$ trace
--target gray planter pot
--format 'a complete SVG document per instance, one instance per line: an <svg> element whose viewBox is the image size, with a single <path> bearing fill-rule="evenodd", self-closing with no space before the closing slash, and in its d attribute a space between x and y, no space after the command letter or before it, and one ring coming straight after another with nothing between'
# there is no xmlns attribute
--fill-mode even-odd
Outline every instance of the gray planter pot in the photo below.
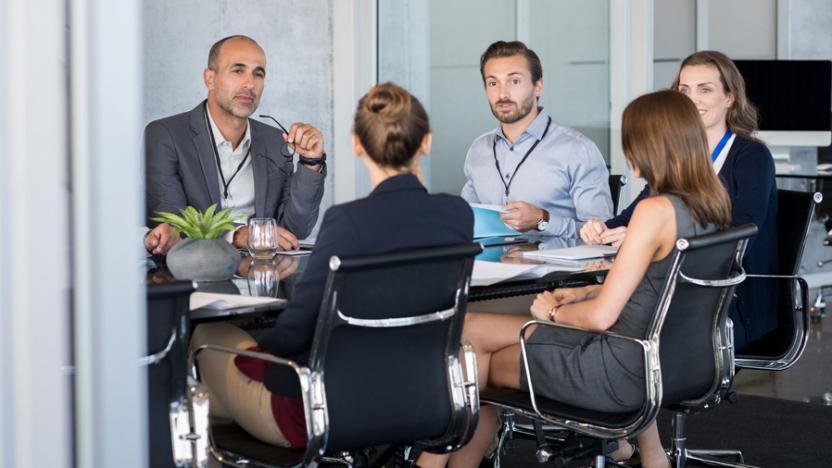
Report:
<svg viewBox="0 0 832 468"><path fill-rule="evenodd" d="M166 260L169 271L178 279L187 279L207 281L220 281L230 279L238 267L240 261L240 257L236 249L224 239L203 240L195 239L185 239L173 247L169 252Z"/></svg>

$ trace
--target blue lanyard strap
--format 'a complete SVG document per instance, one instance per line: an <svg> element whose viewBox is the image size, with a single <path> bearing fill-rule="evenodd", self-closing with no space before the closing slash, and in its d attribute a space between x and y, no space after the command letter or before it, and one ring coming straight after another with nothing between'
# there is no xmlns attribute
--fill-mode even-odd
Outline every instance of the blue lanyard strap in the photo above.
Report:
<svg viewBox="0 0 832 468"><path fill-rule="evenodd" d="M716 161L717 158L732 135L732 133L730 130L726 130L726 132L719 142L715 148L712 153L711 158L712 163Z"/></svg>

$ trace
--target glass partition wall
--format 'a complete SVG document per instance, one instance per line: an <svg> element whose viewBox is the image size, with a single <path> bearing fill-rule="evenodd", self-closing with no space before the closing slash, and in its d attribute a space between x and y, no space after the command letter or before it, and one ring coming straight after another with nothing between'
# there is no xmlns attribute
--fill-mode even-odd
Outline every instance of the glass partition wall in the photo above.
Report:
<svg viewBox="0 0 832 468"><path fill-rule="evenodd" d="M433 192L459 193L464 183L463 165L467 149L475 137L496 127L498 123L490 112L479 70L479 57L490 43L499 40L522 40L540 56L543 65L544 89L540 102L557 123L577 129L595 142L608 162L610 153L609 0L586 0L579 2L567 0L490 0L422 1L378 0L378 82L393 81L405 87L421 100L430 115L433 132L433 148L423 167L429 189Z"/></svg>

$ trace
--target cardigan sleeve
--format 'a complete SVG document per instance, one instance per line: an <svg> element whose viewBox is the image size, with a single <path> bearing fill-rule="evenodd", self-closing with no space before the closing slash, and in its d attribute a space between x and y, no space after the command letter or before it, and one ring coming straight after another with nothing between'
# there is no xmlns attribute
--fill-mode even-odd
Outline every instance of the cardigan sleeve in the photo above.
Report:
<svg viewBox="0 0 832 468"><path fill-rule="evenodd" d="M650 190L649 186L646 185L639 194L628 207L623 210L620 214L610 219L605 222L607 228L611 229L623 226L628 226L629 223L635 209L639 202L649 196Z"/></svg>
<svg viewBox="0 0 832 468"><path fill-rule="evenodd" d="M729 186L733 186L735 190L729 191L732 204L732 218L731 222L734 226L752 222L760 228L769 214L769 203L772 191L776 190L775 171L774 161L767 147L757 142L752 142L744 147L735 156L734 166L732 176L734 180L729 182Z"/></svg>

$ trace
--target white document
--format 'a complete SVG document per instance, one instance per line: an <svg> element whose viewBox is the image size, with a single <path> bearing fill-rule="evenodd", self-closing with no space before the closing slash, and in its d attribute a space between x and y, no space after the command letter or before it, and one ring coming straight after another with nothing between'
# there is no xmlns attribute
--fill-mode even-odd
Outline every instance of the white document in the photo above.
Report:
<svg viewBox="0 0 832 468"><path fill-rule="evenodd" d="M491 211L495 211L499 213L503 213L506 212L504 206L500 205L492 204L488 204L470 203L471 208L478 208Z"/></svg>
<svg viewBox="0 0 832 468"><path fill-rule="evenodd" d="M289 256L298 256L307 255L311 254L311 250L308 250L299 249L295 250L285 250L279 251L278 250L277 255Z"/></svg>
<svg viewBox="0 0 832 468"><path fill-rule="evenodd" d="M471 286L488 286L517 276L527 272L539 266L534 264L516 264L491 262L475 260L473 268Z"/></svg>
<svg viewBox="0 0 832 468"><path fill-rule="evenodd" d="M583 245L568 248L522 252L523 256L528 258L566 262L579 262L614 255L617 253L617 249L608 245Z"/></svg>
<svg viewBox="0 0 832 468"><path fill-rule="evenodd" d="M201 308L205 308L217 310L222 310L273 303L279 303L285 301L285 299L266 297L244 296L240 295L202 292L193 292L190 297L189 311Z"/></svg>

